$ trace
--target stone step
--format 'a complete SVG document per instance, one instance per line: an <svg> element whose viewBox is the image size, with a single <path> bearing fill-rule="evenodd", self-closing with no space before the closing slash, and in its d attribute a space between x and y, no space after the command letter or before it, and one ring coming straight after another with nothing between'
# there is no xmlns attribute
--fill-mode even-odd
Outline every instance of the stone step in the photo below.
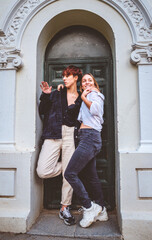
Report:
<svg viewBox="0 0 152 240"><path fill-rule="evenodd" d="M100 239L101 240L119 240L123 238L117 237L101 237L103 236L96 238L97 237L91 238L93 237L84 238L74 237L76 238L70 237L72 238L65 238L64 236L60 237L45 236L37 235L32 236L34 235L24 234L10 234L6 233L4 234L0 233L0 240L89 240L87 239L92 240L96 240Z"/></svg>
<svg viewBox="0 0 152 240"><path fill-rule="evenodd" d="M0 236L0 240L55 240L84 240L88 239L93 240L121 240L123 239L118 227L117 218L115 214L111 213L109 213L109 220L106 222L99 222L94 223L88 228L82 228L79 226L79 222L82 216L76 212L74 210L73 215L75 216L76 220L76 224L72 226L68 226L64 224L64 223L58 216L58 211L54 210L44 210L40 215L36 222L29 231L25 234L15 234L1 233Z"/></svg>
<svg viewBox="0 0 152 240"><path fill-rule="evenodd" d="M55 239L59 238L72 240L73 239L87 239L114 240L123 239L120 233L117 221L117 218L115 214L109 214L109 220L106 222L99 222L94 223L88 228L83 228L79 226L79 222L82 216L81 214L78 214L78 211L74 211L71 213L75 216L76 220L76 224L72 226L68 226L64 224L63 220L61 220L58 216L59 211L51 210L44 210L40 215L36 223L30 230L28 234L34 235L45 236L49 236L56 237Z"/></svg>

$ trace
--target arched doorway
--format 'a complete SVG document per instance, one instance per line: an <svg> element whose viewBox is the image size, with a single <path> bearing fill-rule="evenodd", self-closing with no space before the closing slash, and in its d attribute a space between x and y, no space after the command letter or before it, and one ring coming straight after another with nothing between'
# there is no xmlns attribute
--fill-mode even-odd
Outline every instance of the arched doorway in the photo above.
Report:
<svg viewBox="0 0 152 240"><path fill-rule="evenodd" d="M114 172L115 155L114 152L114 122L113 112L114 107L113 100L112 56L110 47L107 41L101 33L91 28L83 26L73 26L62 30L51 40L47 47L45 55L45 81L47 81L55 88L60 83L62 83L62 70L70 64L76 65L82 69L83 73L90 72L94 75L99 84L101 91L105 96L104 124L102 134L103 145L101 151L97 157L97 169L104 193L106 205L108 209L113 209L115 205L114 186L115 186L114 179L115 179ZM60 203L60 199L62 179L61 176L51 179L44 180L44 208L58 208ZM80 204L73 195L73 206L76 207Z"/></svg>

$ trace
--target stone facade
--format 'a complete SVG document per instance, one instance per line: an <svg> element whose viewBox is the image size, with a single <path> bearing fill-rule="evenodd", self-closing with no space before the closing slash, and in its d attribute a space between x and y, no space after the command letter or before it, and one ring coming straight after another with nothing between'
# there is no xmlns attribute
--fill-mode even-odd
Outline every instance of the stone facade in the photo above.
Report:
<svg viewBox="0 0 152 240"><path fill-rule="evenodd" d="M1 115L0 132L0 231L8 232L26 232L35 221L42 209L43 195L42 181L36 176L35 169L39 148L38 144L41 133L41 122L39 118L37 109L40 92L39 86L43 76L43 62L45 50L48 43L59 30L71 25L84 25L92 27L102 33L109 42L113 54L114 68L114 78L115 94L114 98L115 110L114 114L116 134L115 138L116 142L115 150L116 160L116 204L119 223L125 240L137 240L149 239L152 233L151 227L152 221L152 188L150 183L152 179L152 126L151 122L152 116L152 78L152 4L150 0L139 1L131 0L82 0L75 1L67 0L26 0L20 1L2 0L0 4L0 70L1 92L0 111Z"/></svg>

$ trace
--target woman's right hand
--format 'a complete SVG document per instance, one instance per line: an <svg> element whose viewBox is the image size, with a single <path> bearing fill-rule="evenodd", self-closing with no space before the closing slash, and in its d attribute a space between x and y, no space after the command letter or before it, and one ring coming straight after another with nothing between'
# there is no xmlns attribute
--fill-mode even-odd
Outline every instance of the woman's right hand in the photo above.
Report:
<svg viewBox="0 0 152 240"><path fill-rule="evenodd" d="M61 87L63 90L64 86L63 84L59 84L57 87L57 90L60 91Z"/></svg>
<svg viewBox="0 0 152 240"><path fill-rule="evenodd" d="M81 95L81 98L86 97L91 91L92 90L88 88L84 90Z"/></svg>
<svg viewBox="0 0 152 240"><path fill-rule="evenodd" d="M45 94L50 94L52 90L52 86L49 87L48 83L43 81L43 83L42 81L40 86L42 90L42 92L47 93Z"/></svg>

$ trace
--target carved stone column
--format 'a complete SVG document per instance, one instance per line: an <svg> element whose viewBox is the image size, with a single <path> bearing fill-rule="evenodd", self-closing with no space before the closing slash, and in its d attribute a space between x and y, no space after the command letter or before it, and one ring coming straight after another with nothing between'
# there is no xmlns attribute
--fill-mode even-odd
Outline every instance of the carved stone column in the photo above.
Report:
<svg viewBox="0 0 152 240"><path fill-rule="evenodd" d="M139 88L139 92L140 122L140 142L139 151L146 152L152 152L152 43L148 44L133 45L133 51L131 55L131 62L138 65L138 72Z"/></svg>
<svg viewBox="0 0 152 240"><path fill-rule="evenodd" d="M22 65L22 61L20 56L19 55L19 51L15 50L1 50L0 53L0 83L1 89L0 96L1 94L0 100L1 98L0 105L0 119L1 117L0 126L0 149L7 150L14 148L15 142L15 135L14 137L15 129L15 99L16 93L15 95L16 87L16 72Z"/></svg>

